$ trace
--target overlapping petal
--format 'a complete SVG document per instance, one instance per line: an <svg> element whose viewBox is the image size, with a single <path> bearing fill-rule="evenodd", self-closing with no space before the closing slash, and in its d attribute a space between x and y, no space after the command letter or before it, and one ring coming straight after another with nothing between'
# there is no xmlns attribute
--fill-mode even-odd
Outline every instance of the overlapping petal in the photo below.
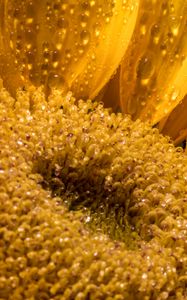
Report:
<svg viewBox="0 0 187 300"><path fill-rule="evenodd" d="M98 43L93 43L92 48L91 46L87 58L87 68L80 75L73 85L73 88L76 93L76 95L79 90L78 97L89 98L94 98L102 88L108 81L118 66L126 50L133 32L136 21L138 9L138 1L127 0L129 1L113 1L113 9L109 15L111 14L111 18L106 15L102 16L100 20L98 19L99 23L103 24L103 31L100 31L98 38Z"/></svg>
<svg viewBox="0 0 187 300"><path fill-rule="evenodd" d="M187 0L179 1L180 0L169 1L154 1L142 0L135 31L130 45L125 55L121 69L121 103L123 111L131 114L134 119L139 117L143 120L148 120L155 124L172 110L184 97L187 92Z"/></svg>
<svg viewBox="0 0 187 300"><path fill-rule="evenodd" d="M187 95L176 107L170 114L161 121L158 127L163 134L170 136L176 145L180 144L183 141L187 138Z"/></svg>
<svg viewBox="0 0 187 300"><path fill-rule="evenodd" d="M45 0L38 1L0 0L1 23L0 28L1 41L0 50L0 74L4 79L6 87L13 91L19 86L24 83L34 84L36 86L43 84L47 90L54 87L65 91L72 89L76 97L91 98L95 97L110 78L119 64L129 43L135 25L138 9L138 0L121 1L117 0L101 1L86 1L81 0L61 1L57 0L53 1Z"/></svg>

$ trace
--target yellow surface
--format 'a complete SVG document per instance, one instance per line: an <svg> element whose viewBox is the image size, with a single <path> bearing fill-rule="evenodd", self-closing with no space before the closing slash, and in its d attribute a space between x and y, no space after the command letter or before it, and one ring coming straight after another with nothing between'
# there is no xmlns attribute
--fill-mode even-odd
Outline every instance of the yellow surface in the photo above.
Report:
<svg viewBox="0 0 187 300"><path fill-rule="evenodd" d="M71 89L77 98L94 98L110 78L119 64L130 41L134 28L138 11L138 0L118 1L79 1L75 0L67 1L17 1L0 1L0 14L1 19L0 32L2 39L0 49L0 74L4 79L6 87L15 93L15 89L22 84L44 85L47 93L50 88L58 88L66 92ZM21 79L23 83L19 83Z"/></svg>
<svg viewBox="0 0 187 300"><path fill-rule="evenodd" d="M183 99L187 92L187 0L163 1L141 1L139 13L135 30L131 42L122 62L121 73L121 103L123 111L132 115L133 119L140 118L143 120L147 120L154 124L158 122L165 116L170 113L175 106Z"/></svg>

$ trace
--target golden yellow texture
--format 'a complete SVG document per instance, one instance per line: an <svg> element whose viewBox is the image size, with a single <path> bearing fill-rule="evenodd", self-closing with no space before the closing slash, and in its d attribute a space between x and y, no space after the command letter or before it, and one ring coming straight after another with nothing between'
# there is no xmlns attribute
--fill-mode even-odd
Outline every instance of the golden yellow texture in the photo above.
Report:
<svg viewBox="0 0 187 300"><path fill-rule="evenodd" d="M18 92L16 98L12 98L5 89L1 88L0 93L0 275L0 299L15 300L29 299L82 300L90 299L143 300L186 300L187 266L187 157L180 148L176 148L156 130L140 121L132 122L129 117L109 112L100 105L91 101L74 103L75 99L69 94L65 97L55 90L47 101L41 88Z"/></svg>
<svg viewBox="0 0 187 300"><path fill-rule="evenodd" d="M1 19L0 34L2 37L2 41L0 45L1 58L0 63L0 73L3 78L8 89L15 92L16 88L20 86L22 80L22 85L28 83L36 86L45 85L46 89L55 87L65 91L72 90L77 98L94 98L101 89L107 82L118 66L122 58L127 47L134 29L135 24L138 11L138 5L139 1L135 0L121 1L79 1L75 0L67 1L50 1L46 0L38 1L32 1L28 0L20 1L17 0L5 1L0 0L0 13ZM12 67L7 68L10 63Z"/></svg>
<svg viewBox="0 0 187 300"><path fill-rule="evenodd" d="M163 0L127 0L123 1L115 0L105 1L101 0L97 1L93 0L68 1L60 0L51 1L43 0L38 2L29 0L20 1L16 0L0 0L0 74L3 78L4 84L15 97L16 89L25 85L45 85L45 93L47 97L54 87L64 91L64 96L68 90L72 90L77 99L101 99L107 107L112 106L114 110L121 108L123 112L130 114L135 119L139 118L150 121L153 126L167 116L185 97L187 90L186 86L187 66L187 0ZM177 135L173 132L169 132L170 136ZM179 114L176 122L181 122ZM177 141L181 140L182 136L177 136ZM105 87L112 75L110 83ZM159 128L164 127L162 122Z"/></svg>
<svg viewBox="0 0 187 300"><path fill-rule="evenodd" d="M181 148L175 148L168 138L160 135L158 130L139 120L131 121L130 116L113 113L103 107L102 101L117 111L120 104L123 111L131 114L133 119L148 120L152 125L161 120L158 126L164 132L171 135L177 144L186 138L186 121L185 117L186 103L186 55L187 37L186 33L187 1L112 0L108 1L24 0L0 0L0 79L0 136L0 300L187 300L187 157Z"/></svg>
<svg viewBox="0 0 187 300"><path fill-rule="evenodd" d="M177 145L183 141L184 141L187 136L187 113L186 115L187 109L187 95L177 106L174 110L161 121L159 125L159 129L163 132L163 134L171 136L171 137L176 145Z"/></svg>
<svg viewBox="0 0 187 300"><path fill-rule="evenodd" d="M187 93L187 1L164 1L152 1L142 0L140 6L140 8L135 30L131 41L121 66L121 82L120 87L121 99L121 103L123 111L132 115L135 120L138 117L144 120L149 120L153 125L160 121L166 115L171 112L184 97Z"/></svg>

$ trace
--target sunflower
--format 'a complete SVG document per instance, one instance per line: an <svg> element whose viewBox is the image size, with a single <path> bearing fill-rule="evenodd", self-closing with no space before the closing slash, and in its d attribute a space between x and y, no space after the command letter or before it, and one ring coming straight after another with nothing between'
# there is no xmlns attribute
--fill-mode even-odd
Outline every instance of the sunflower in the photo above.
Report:
<svg viewBox="0 0 187 300"><path fill-rule="evenodd" d="M64 96L69 89L77 99L98 99L103 101L105 105L129 114L135 119L139 118L144 121L149 121L152 126L157 125L160 131L171 136L177 145L186 138L187 119L185 114L187 86L186 80L187 72L187 1L138 1L132 0L122 1L75 1L43 1L39 4L32 1L1 1L0 11L1 15L0 48L0 73L5 85L14 95L17 88L26 85L45 85L46 95L50 89L59 88L64 91Z"/></svg>
<svg viewBox="0 0 187 300"><path fill-rule="evenodd" d="M0 299L15 300L103 300L186 300L187 270L187 187L187 156L181 147L174 147L184 142L187 136L187 123L185 115L187 107L187 1L128 0L90 1L44 0L40 1L28 0L0 0L0 209Z"/></svg>

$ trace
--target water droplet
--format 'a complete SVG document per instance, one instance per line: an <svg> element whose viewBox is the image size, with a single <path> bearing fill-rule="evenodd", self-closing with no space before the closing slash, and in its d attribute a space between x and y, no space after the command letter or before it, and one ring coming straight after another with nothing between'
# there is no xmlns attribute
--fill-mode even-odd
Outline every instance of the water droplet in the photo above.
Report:
<svg viewBox="0 0 187 300"><path fill-rule="evenodd" d="M140 31L142 35L145 35L147 31L147 25L149 17L149 13L148 15L147 12L145 13L141 16L140 23Z"/></svg>
<svg viewBox="0 0 187 300"><path fill-rule="evenodd" d="M66 3L62 3L61 6L61 11L64 12L67 10L68 4ZM65 2L64 0L63 2Z"/></svg>
<svg viewBox="0 0 187 300"><path fill-rule="evenodd" d="M28 70L31 71L33 67L33 65L32 64L28 64Z"/></svg>
<svg viewBox="0 0 187 300"><path fill-rule="evenodd" d="M65 85L65 81L63 77L55 73L50 73L48 79L48 84L50 88L61 88Z"/></svg>
<svg viewBox="0 0 187 300"><path fill-rule="evenodd" d="M161 47L161 52L163 57L165 57L167 53L167 46L164 44L162 44Z"/></svg>
<svg viewBox="0 0 187 300"><path fill-rule="evenodd" d="M33 24L34 19L32 18L27 18L26 20L26 24L29 25Z"/></svg>
<svg viewBox="0 0 187 300"><path fill-rule="evenodd" d="M145 54L144 57L143 55L139 61L138 66L136 71L137 73L137 78L141 81L143 85L147 82L148 84L149 79L150 79L154 72L154 65L153 56L149 54Z"/></svg>
<svg viewBox="0 0 187 300"><path fill-rule="evenodd" d="M61 29L65 29L65 31L68 27L68 21L64 19L66 18L62 17L60 18L59 18L57 22L57 26Z"/></svg>
<svg viewBox="0 0 187 300"><path fill-rule="evenodd" d="M90 40L90 35L88 31L84 30L81 32L81 39L82 43L84 46L88 45L88 44Z"/></svg>
<svg viewBox="0 0 187 300"><path fill-rule="evenodd" d="M96 2L95 4L95 0L91 0L90 3L90 4L91 7L95 6Z"/></svg>
<svg viewBox="0 0 187 300"><path fill-rule="evenodd" d="M96 36L98 38L100 34L100 28L98 24L97 23L94 27L95 38Z"/></svg>
<svg viewBox="0 0 187 300"><path fill-rule="evenodd" d="M67 59L69 59L73 56L71 54L71 50L66 49L68 50L65 51L65 55Z"/></svg>
<svg viewBox="0 0 187 300"><path fill-rule="evenodd" d="M110 21L110 17L108 15L105 19L106 23L109 23Z"/></svg>
<svg viewBox="0 0 187 300"><path fill-rule="evenodd" d="M70 15L73 15L75 11L74 5L71 5L69 11Z"/></svg>
<svg viewBox="0 0 187 300"><path fill-rule="evenodd" d="M54 11L55 11L57 14L59 10L60 12L60 4L59 3L55 3L53 6Z"/></svg>
<svg viewBox="0 0 187 300"><path fill-rule="evenodd" d="M171 100L174 101L178 98L179 94L179 91L175 90L174 90L171 95Z"/></svg>
<svg viewBox="0 0 187 300"><path fill-rule="evenodd" d="M81 56L83 54L85 50L84 47L80 46L78 48L78 52Z"/></svg>
<svg viewBox="0 0 187 300"><path fill-rule="evenodd" d="M167 3L163 3L162 6L162 13L164 16L167 15L169 10L168 9L168 4Z"/></svg>
<svg viewBox="0 0 187 300"><path fill-rule="evenodd" d="M31 42L32 43L34 41L35 35L32 29L30 28L29 28L25 30L25 39L27 42Z"/></svg>
<svg viewBox="0 0 187 300"><path fill-rule="evenodd" d="M82 28L86 28L88 21L88 17L87 16L83 14L82 16L81 14L80 20L80 24Z"/></svg>
<svg viewBox="0 0 187 300"><path fill-rule="evenodd" d="M178 35L179 31L179 27L180 21L179 23L175 17L172 17L171 22L171 31L174 37L176 37Z"/></svg>
<svg viewBox="0 0 187 300"><path fill-rule="evenodd" d="M60 51L61 49L62 51L63 44L59 42L59 43L56 44L56 49Z"/></svg>
<svg viewBox="0 0 187 300"><path fill-rule="evenodd" d="M153 39L153 43L157 45L159 43L160 37L160 29L158 25L156 24L154 24L151 29L151 35Z"/></svg>
<svg viewBox="0 0 187 300"><path fill-rule="evenodd" d="M54 50L56 51L53 51L52 56L52 62L56 62L59 61L61 56L59 51L58 50Z"/></svg>
<svg viewBox="0 0 187 300"><path fill-rule="evenodd" d="M143 35L145 35L147 30L146 25L141 25L140 28L140 33Z"/></svg>

